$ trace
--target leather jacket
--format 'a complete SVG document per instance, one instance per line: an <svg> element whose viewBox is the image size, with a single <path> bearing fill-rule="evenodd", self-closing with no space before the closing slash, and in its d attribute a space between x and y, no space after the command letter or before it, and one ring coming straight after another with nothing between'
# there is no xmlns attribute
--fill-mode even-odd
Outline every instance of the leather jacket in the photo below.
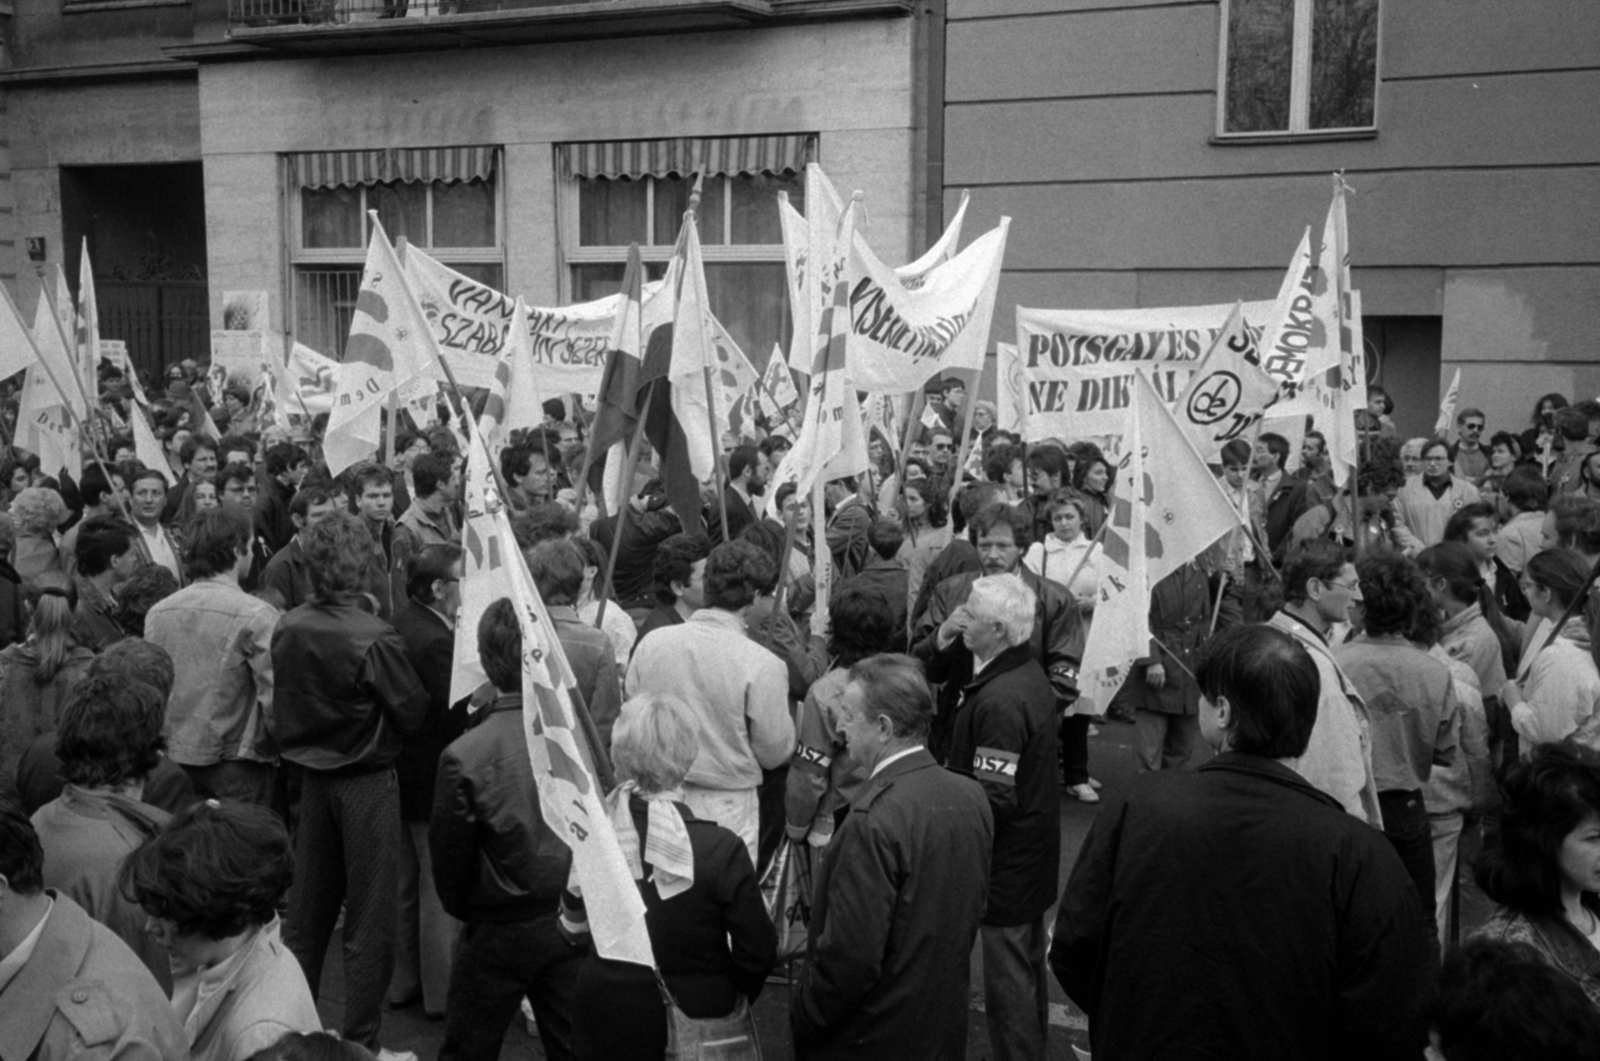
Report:
<svg viewBox="0 0 1600 1061"><path fill-rule="evenodd" d="M361 773L390 767L401 752L401 738L417 733L426 715L430 700L406 655L405 647L394 627L344 598L326 602L309 602L284 615L272 635L272 652L275 683L270 731L276 736L281 757L315 771Z"/></svg>
<svg viewBox="0 0 1600 1061"><path fill-rule="evenodd" d="M429 836L436 889L445 911L461 921L515 924L555 913L568 880L571 852L544 820L524 734L521 693L501 694L468 731L448 746L440 758Z"/></svg>

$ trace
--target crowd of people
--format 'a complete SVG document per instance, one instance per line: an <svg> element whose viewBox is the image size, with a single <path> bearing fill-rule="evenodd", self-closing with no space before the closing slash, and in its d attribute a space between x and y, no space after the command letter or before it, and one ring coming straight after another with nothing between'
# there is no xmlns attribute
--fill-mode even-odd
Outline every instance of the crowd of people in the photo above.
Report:
<svg viewBox="0 0 1600 1061"><path fill-rule="evenodd" d="M1600 1055L1600 608L1593 577L1600 548L1600 403L1543 398L1528 433L1494 432L1477 408L1457 416L1458 439L1398 440L1381 390L1361 419L1361 468L1336 489L1324 436L1309 430L1296 460L1283 434L1227 443L1215 472L1240 526L1150 589L1150 650L1108 704L1080 696L1078 669L1108 564L1100 533L1117 505L1115 463L1093 440L1020 439L953 380L929 397L930 416L900 440L874 433L866 472L828 483L824 525L789 485L765 496L794 428L723 441L722 477L704 485L701 512L677 512L647 465L623 511L603 513L581 479L588 414L558 399L497 460L516 540L571 670L579 746L641 895L656 968L601 957L569 849L542 811L524 725L522 623L508 595L465 634L488 681L464 700L450 696L464 560L460 410L425 428L391 423L381 459L329 476L316 440L257 423L237 393L208 410L181 365L155 406L166 467L140 464L132 439L110 436L76 478L14 450L0 481L0 988L0 1057L405 1058L384 1043L385 1010L413 1006L442 1025L441 1060L492 1058L524 1010L550 1059L662 1058L685 1021L745 1021L771 975L788 979L792 1046L802 1058L964 1058L974 998L999 1061L1047 1056L1051 978L1086 1012L1095 1057L1592 1058ZM1106 798L1090 767L1090 736L1115 720L1132 722L1138 780ZM810 867L804 946L780 958L778 911L763 896L796 863ZM1103 806L1063 881L1061 816L1065 798ZM1479 852L1475 879L1499 908L1485 924L1461 926L1462 851ZM332 1035L316 1009L336 933L342 1019ZM826 557L835 574L820 603L812 565Z"/></svg>

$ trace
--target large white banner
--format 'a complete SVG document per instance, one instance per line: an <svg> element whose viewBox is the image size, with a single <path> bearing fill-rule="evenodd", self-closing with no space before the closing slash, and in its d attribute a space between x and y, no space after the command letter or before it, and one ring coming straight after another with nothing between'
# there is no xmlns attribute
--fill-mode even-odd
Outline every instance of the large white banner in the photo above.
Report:
<svg viewBox="0 0 1600 1061"><path fill-rule="evenodd" d="M516 299L444 266L427 255L411 247L406 256L406 272L446 360L461 387L492 387L495 367L505 343ZM594 301L557 308L527 307L531 354L537 391L546 398L569 392L588 396L598 392L621 295L616 294ZM643 285L646 301L660 289L660 283Z"/></svg>
<svg viewBox="0 0 1600 1061"><path fill-rule="evenodd" d="M1235 305L1227 303L1207 306L1150 308L1123 310L1050 310L1016 307L1017 355L1005 372L1006 386L999 388L1003 406L1021 401L1020 407L1000 409L1000 421L1021 424L1029 441L1049 437L1080 438L1123 433L1132 399L1135 368L1149 376L1162 399L1171 406L1185 390L1196 365L1221 332ZM1267 321L1274 307L1272 300L1242 304L1251 346L1240 354L1251 357L1262 333L1257 321Z"/></svg>
<svg viewBox="0 0 1600 1061"><path fill-rule="evenodd" d="M846 362L850 376L860 389L901 393L914 389L945 370L982 370L1010 219L1002 217L999 226L972 242L956 256L924 273L912 286L879 260L862 238L853 239L847 268L849 327Z"/></svg>

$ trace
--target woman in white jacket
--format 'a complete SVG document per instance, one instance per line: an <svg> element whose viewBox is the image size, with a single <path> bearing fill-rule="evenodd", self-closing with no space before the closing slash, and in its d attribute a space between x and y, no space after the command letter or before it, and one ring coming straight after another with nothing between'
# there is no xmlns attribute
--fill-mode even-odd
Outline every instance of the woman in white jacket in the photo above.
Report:
<svg viewBox="0 0 1600 1061"><path fill-rule="evenodd" d="M1557 742L1569 737L1590 748L1600 750L1600 673L1591 655L1589 634L1581 609L1563 622L1568 608L1586 586L1588 568L1581 555L1569 550L1550 548L1529 559L1519 582L1531 605L1533 618L1560 625L1554 635L1541 634L1527 646L1515 680L1506 682L1501 699L1510 711L1512 724L1522 741L1521 756L1528 759L1537 745Z"/></svg>
<svg viewBox="0 0 1600 1061"><path fill-rule="evenodd" d="M1024 557L1024 565L1040 577L1056 582L1069 590L1077 601L1086 623L1093 610L1099 586L1099 572L1102 556L1100 545L1088 536L1088 506L1084 498L1074 490L1059 490L1049 498L1049 512L1053 533L1042 541L1033 543Z"/></svg>

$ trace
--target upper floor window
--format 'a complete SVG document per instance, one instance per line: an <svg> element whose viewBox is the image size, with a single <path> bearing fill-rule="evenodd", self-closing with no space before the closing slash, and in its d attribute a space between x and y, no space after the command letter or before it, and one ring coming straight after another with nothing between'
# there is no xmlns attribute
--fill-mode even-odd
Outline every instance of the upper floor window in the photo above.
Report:
<svg viewBox="0 0 1600 1061"><path fill-rule="evenodd" d="M1219 131L1220 135L1276 133L1293 134L1374 128L1379 16L1379 0L1223 0Z"/></svg>
<svg viewBox="0 0 1600 1061"><path fill-rule="evenodd" d="M815 136L783 136L571 144L560 147L563 194L562 238L570 301L583 302L609 295L621 286L629 244L638 243L649 279L659 278L672 254L697 173L702 177L702 196L697 216L708 290L714 314L754 364L761 366L774 346L787 346L790 331L789 302L777 194L787 191L791 204L803 213L804 163L815 158Z"/></svg>
<svg viewBox="0 0 1600 1061"><path fill-rule="evenodd" d="M454 269L496 289L503 289L504 239L497 173L498 151L490 146L309 153L286 157L290 187L293 273L291 295L296 339L329 356L338 357L349 331L371 231L370 211L375 211L389 239L397 243L403 238Z"/></svg>

